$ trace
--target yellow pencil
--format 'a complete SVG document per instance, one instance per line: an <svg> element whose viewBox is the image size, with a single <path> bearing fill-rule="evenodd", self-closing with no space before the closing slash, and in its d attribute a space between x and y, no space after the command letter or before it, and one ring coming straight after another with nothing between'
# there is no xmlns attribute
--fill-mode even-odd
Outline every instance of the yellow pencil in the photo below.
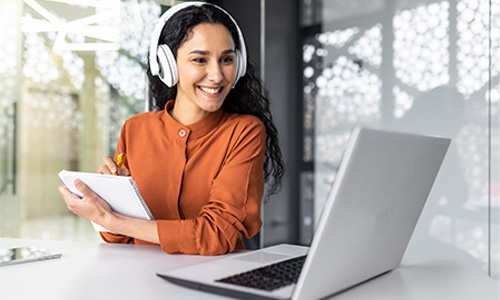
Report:
<svg viewBox="0 0 500 300"><path fill-rule="evenodd" d="M122 153L118 155L117 160L117 170L119 167L120 169L123 164L126 158L126 154L124 153ZM115 173L112 173L112 175L117 175L117 172L113 172Z"/></svg>

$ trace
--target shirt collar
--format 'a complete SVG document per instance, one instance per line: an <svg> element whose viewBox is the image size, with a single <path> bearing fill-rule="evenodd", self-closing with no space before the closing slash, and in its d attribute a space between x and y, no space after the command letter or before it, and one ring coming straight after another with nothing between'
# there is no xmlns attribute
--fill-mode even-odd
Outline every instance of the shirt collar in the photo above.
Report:
<svg viewBox="0 0 500 300"><path fill-rule="evenodd" d="M164 111L164 119L166 124L168 128L173 130L178 131L183 129L187 131L190 139L202 137L219 125L225 113L222 109L216 111L211 113L204 118L199 121L192 124L186 126L178 122L170 115L168 111L173 108L175 100L171 100L166 103Z"/></svg>

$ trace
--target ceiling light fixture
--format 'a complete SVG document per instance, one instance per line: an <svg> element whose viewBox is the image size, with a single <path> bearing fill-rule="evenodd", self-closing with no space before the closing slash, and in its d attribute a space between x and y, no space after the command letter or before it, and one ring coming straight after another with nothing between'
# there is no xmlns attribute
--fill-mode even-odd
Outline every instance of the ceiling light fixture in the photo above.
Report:
<svg viewBox="0 0 500 300"><path fill-rule="evenodd" d="M121 2L112 0L101 1L47 0L47 1L63 3L73 5L77 5L93 7L108 8L105 12L99 12L93 15L67 22L48 10L35 0L25 0L23 1L45 19L22 18L21 32L57 32L57 34L53 48L54 52L59 52L63 50L74 51L115 51L119 49L119 28L115 26L110 26L96 25L100 22L107 21L119 17L120 13L119 6ZM67 33L79 35L102 41L102 42L71 43L66 41Z"/></svg>

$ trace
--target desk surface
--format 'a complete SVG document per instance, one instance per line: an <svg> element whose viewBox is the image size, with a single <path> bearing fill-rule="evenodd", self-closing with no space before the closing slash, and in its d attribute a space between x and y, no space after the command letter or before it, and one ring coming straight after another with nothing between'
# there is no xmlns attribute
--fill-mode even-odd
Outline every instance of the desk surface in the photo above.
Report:
<svg viewBox="0 0 500 300"><path fill-rule="evenodd" d="M221 299L221 296L204 293L174 285L156 276L157 271L170 269L218 258L186 255L168 255L156 246L143 246L91 243L33 240L0 238L0 248L7 248L23 246L37 246L64 253L62 258L0 267L0 299L110 299ZM427 299L468 299L498 300L500 293L498 282L491 279L471 263L455 261L421 261L403 263L399 268L331 298L335 300L366 299Z"/></svg>

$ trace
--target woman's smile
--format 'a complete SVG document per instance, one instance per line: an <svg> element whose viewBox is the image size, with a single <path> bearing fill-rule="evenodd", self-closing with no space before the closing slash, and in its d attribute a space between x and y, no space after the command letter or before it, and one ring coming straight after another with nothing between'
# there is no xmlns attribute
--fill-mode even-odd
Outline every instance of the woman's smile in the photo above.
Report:
<svg viewBox="0 0 500 300"><path fill-rule="evenodd" d="M223 87L218 87L210 88L212 87L199 86L199 87L206 95L207 93L209 97L218 96L220 95L222 88Z"/></svg>

